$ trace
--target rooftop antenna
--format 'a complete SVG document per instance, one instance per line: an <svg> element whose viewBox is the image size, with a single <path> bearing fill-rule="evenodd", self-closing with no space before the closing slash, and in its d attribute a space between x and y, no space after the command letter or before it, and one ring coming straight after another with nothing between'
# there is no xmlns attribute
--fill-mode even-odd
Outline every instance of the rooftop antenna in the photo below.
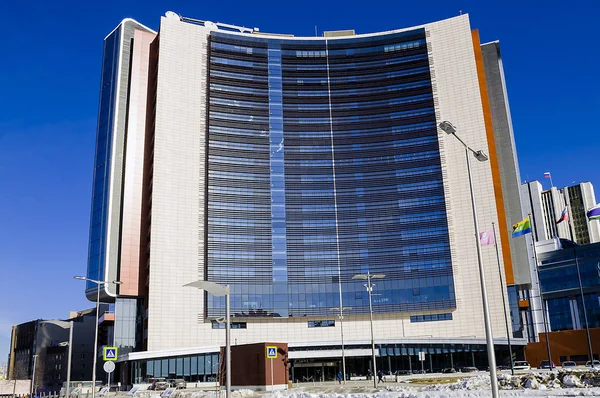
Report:
<svg viewBox="0 0 600 398"><path fill-rule="evenodd" d="M462 15L462 9L459 9L459 15Z"/></svg>
<svg viewBox="0 0 600 398"><path fill-rule="evenodd" d="M315 25L315 37L319 36L318 35L317 30L317 25Z"/></svg>

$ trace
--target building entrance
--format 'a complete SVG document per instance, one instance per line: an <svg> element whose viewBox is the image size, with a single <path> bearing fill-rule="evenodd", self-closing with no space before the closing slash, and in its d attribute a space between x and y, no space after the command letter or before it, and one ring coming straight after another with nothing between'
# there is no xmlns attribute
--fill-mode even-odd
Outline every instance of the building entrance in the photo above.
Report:
<svg viewBox="0 0 600 398"><path fill-rule="evenodd" d="M294 382L313 382L330 381L335 380L340 366L338 362L333 361L331 362L310 362L302 363L294 362L293 369L290 373L292 375Z"/></svg>

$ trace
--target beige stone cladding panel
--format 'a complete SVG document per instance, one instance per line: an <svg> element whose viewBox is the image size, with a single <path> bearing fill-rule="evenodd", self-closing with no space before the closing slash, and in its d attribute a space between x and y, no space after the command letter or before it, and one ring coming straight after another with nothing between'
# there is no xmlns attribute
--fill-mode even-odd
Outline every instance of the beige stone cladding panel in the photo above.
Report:
<svg viewBox="0 0 600 398"><path fill-rule="evenodd" d="M320 342L331 345L339 345L341 334L340 321L333 316L325 319L335 319L335 327L308 328L308 319L304 318L274 319L233 319L234 322L247 322L247 329L231 329L232 344L242 344L257 343L267 341L278 341L290 343L311 343ZM416 340L427 340L432 338L445 339L455 342L475 338L483 342L485 337L483 332L477 333L473 332L457 335L457 323L462 320L411 323L408 314L402 317L396 314L374 315L374 335L377 344L389 342L402 342L409 343ZM345 344L350 345L354 343L366 344L370 342L370 323L368 315L352 316L347 315L344 322L344 334ZM198 324L198 332L202 337L200 346L225 345L225 329L212 329L210 323ZM500 331L494 333L495 338L501 338L506 334ZM189 344L189 348L195 347Z"/></svg>
<svg viewBox="0 0 600 398"><path fill-rule="evenodd" d="M156 350L198 346L201 342L199 333L198 320L202 318L203 294L196 289L182 286L187 283L204 278L204 248L205 168L207 67L207 46L208 30L204 27L163 17L161 21L157 88L152 207L148 319L148 350Z"/></svg>
<svg viewBox="0 0 600 398"><path fill-rule="evenodd" d="M461 16L426 25L431 67L433 73L434 95L438 121L449 120L458 128L458 135L472 148L482 150L489 154L470 25L468 15ZM439 131L447 209L448 213L457 306L450 328L452 336L485 336L476 244L464 147L453 137ZM490 163L481 163L471 156L471 165L480 232L489 230L493 222L498 223ZM483 246L482 250L493 333L494 337L504 337L506 333L498 267L494 246ZM499 247L502 275L505 279L501 248Z"/></svg>

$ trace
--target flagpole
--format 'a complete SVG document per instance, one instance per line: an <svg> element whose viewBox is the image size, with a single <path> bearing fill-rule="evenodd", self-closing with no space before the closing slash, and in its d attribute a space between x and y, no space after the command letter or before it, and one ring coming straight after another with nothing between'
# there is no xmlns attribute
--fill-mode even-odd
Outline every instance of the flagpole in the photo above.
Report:
<svg viewBox="0 0 600 398"><path fill-rule="evenodd" d="M538 281L538 292L541 302L542 306L542 310L544 329L546 341L546 345L549 364L550 370L554 369L553 368L553 364L551 356L551 351L548 332L546 308L545 300L543 299L541 285L538 260L536 248L535 244L535 240L532 236L532 245L534 257L535 267L537 277ZM528 214L528 219L529 217L531 223L531 214Z"/></svg>
<svg viewBox="0 0 600 398"><path fill-rule="evenodd" d="M507 312L506 307L505 290L502 276L500 259L496 235L495 222L492 222L494 240L494 244L496 252L501 288L503 304L504 313L508 344L511 370L511 374L514 375L514 371L513 358L509 327Z"/></svg>
<svg viewBox="0 0 600 398"><path fill-rule="evenodd" d="M550 179L551 184L551 188L554 187L553 181L552 180L551 173L549 172L545 172L545 174L548 174L548 178Z"/></svg>

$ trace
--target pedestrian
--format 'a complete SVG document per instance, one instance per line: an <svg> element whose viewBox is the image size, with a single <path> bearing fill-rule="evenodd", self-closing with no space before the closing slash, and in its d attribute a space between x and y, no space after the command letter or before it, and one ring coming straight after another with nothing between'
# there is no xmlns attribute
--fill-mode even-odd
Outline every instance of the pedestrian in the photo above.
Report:
<svg viewBox="0 0 600 398"><path fill-rule="evenodd" d="M377 373L378 378L378 382L384 382L383 378L383 374L380 368Z"/></svg>
<svg viewBox="0 0 600 398"><path fill-rule="evenodd" d="M372 376L372 372L371 369L368 369L367 376L367 380L371 380Z"/></svg>
<svg viewBox="0 0 600 398"><path fill-rule="evenodd" d="M342 379L343 377L342 372L339 372L337 376L337 378L340 385L342 383Z"/></svg>

